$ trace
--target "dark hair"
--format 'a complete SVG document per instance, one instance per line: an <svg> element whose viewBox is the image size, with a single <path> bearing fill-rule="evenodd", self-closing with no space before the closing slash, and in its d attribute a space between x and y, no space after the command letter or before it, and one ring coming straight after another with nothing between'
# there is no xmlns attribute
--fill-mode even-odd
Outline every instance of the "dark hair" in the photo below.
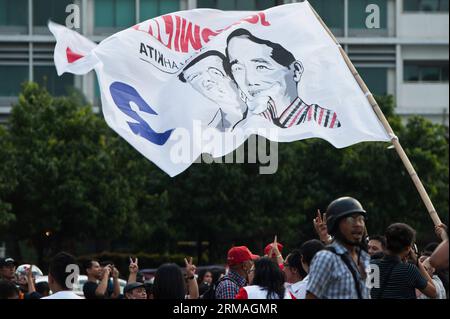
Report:
<svg viewBox="0 0 450 319"><path fill-rule="evenodd" d="M199 285L203 283L204 276L209 272L212 276L212 271L209 269L202 269L198 274L198 279L197 281Z"/></svg>
<svg viewBox="0 0 450 319"><path fill-rule="evenodd" d="M19 295L19 290L16 285L12 282L8 280L0 280L0 299L7 299L11 298L16 297Z"/></svg>
<svg viewBox="0 0 450 319"><path fill-rule="evenodd" d="M82 265L84 270L87 271L88 268L89 270L92 266L94 262L99 262L96 260L88 260L82 263L84 264Z"/></svg>
<svg viewBox="0 0 450 319"><path fill-rule="evenodd" d="M303 268L301 262L301 253L299 249L294 249L294 250L290 252L286 260L289 267L294 268L296 269L299 274L302 278L306 277L307 273L306 272Z"/></svg>
<svg viewBox="0 0 450 319"><path fill-rule="evenodd" d="M50 291L49 285L48 282L44 281L40 282L35 284L36 293L37 292L41 295L48 295Z"/></svg>
<svg viewBox="0 0 450 319"><path fill-rule="evenodd" d="M311 262L316 254L318 252L324 249L325 245L320 241L316 239L311 240L307 241L301 245L300 250L304 262L309 266Z"/></svg>
<svg viewBox="0 0 450 319"><path fill-rule="evenodd" d="M403 223L397 223L390 225L387 229L385 233L386 239L386 248L393 253L398 254L405 250L409 246L413 244L415 240L415 234L416 234L415 230L408 225Z"/></svg>
<svg viewBox="0 0 450 319"><path fill-rule="evenodd" d="M184 83L188 82L184 76L184 72L190 68L198 62L210 56L216 56L222 59L222 65L224 69L225 73L228 67L228 62L225 56L225 55L220 52L215 50L211 50L201 54L200 55L196 57L185 66L182 71L178 76L179 80Z"/></svg>
<svg viewBox="0 0 450 319"><path fill-rule="evenodd" d="M284 283L285 282L283 273L277 264L268 257L263 257L255 261L255 272L253 282L254 285L257 285L268 290L267 295L267 299L272 299L277 295L280 299L284 299L285 290Z"/></svg>
<svg viewBox="0 0 450 319"><path fill-rule="evenodd" d="M72 273L67 271L67 266L70 265L77 264L75 258L71 255L65 252L61 252L54 256L50 263L49 268L49 273L53 278L59 285L63 290L70 290L66 285L66 278Z"/></svg>
<svg viewBox="0 0 450 319"><path fill-rule="evenodd" d="M212 270L211 268L212 276L212 284L216 284L218 282L222 275L225 275L225 269L217 268L213 268Z"/></svg>
<svg viewBox="0 0 450 319"><path fill-rule="evenodd" d="M386 237L381 235L372 235L374 236L369 236L369 241L371 240L375 240L381 243L383 249L387 248L386 247Z"/></svg>
<svg viewBox="0 0 450 319"><path fill-rule="evenodd" d="M277 43L272 42L268 40L264 40L254 36L248 30L240 28L235 30L228 36L227 41L226 55L229 63L225 66L227 67L225 70L230 77L232 77L231 66L231 61L229 61L230 58L228 50L228 45L232 38L237 37L245 37L254 42L254 43L266 45L272 49L271 58L279 64L288 68L290 67L292 63L296 61L295 56L281 45Z"/></svg>
<svg viewBox="0 0 450 319"><path fill-rule="evenodd" d="M154 299L185 299L185 295L186 291L184 277L180 267L178 265L171 263L167 263L160 266L156 272L155 275L153 290Z"/></svg>

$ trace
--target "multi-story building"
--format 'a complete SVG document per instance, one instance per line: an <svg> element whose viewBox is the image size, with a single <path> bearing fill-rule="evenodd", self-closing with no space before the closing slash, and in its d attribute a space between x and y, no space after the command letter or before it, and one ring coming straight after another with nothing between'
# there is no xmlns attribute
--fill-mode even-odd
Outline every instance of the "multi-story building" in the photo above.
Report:
<svg viewBox="0 0 450 319"><path fill-rule="evenodd" d="M435 122L449 124L449 99L449 0L309 0L335 34L373 93L378 95L393 94L396 99L398 113L406 118L414 114L424 115ZM66 93L68 88L75 86L95 105L99 105L99 92L94 73L83 76L65 75L58 77L53 64L54 39L46 26L48 19L64 24L69 12L65 11L69 4L74 3L80 8L80 32L98 42L113 33L144 20L173 11L206 7L227 10L260 10L284 3L297 2L292 0L74 0L0 0L0 119L5 119L20 90L20 85L23 81L32 80L45 84L50 92L57 95ZM379 25L369 29L366 21L373 9L373 4L379 12Z"/></svg>

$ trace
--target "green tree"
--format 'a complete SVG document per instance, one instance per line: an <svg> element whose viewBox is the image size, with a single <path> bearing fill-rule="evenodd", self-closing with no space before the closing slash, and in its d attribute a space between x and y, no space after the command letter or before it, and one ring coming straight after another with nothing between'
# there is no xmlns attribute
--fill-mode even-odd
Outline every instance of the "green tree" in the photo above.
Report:
<svg viewBox="0 0 450 319"><path fill-rule="evenodd" d="M381 233L392 222L406 222L417 229L420 242L436 240L431 220L412 182L398 156L388 143L362 143L339 150L319 138L289 143L278 143L279 167L275 175L259 175L259 164L195 164L175 178L170 178L106 126L105 121L75 93L66 98L55 98L34 83L25 86L17 104L13 108L6 130L0 128L0 163L4 169L0 172L0 227L16 241L27 240L38 250L41 261L47 255L61 249L68 249L77 254L87 254L104 250L116 250L128 253L140 251L162 255L184 252L177 245L177 241L193 241L197 243L196 253L203 263L223 262L230 245L245 245L261 255L263 246L273 240L274 235L290 249L315 236L312 221L318 208L324 211L331 200L346 195L358 198L369 213L368 229L370 234ZM384 112L414 165L443 221L448 223L448 129L419 117L413 118L405 125L394 112L393 97L377 98ZM201 244L202 240L210 243L206 251Z"/></svg>
<svg viewBox="0 0 450 319"><path fill-rule="evenodd" d="M142 165L142 161L136 161L136 155L131 155L131 161L125 157L132 154L129 146L107 127L103 119L93 113L92 108L81 104L82 100L77 95L61 98L54 98L35 83L26 84L17 104L13 107L8 126L12 149L11 164L17 173L17 184L8 198L16 219L9 230L18 239L28 239L37 251L40 263L46 255L61 249L76 251L80 246L89 242L94 242L96 249L108 249L115 240L138 223L139 217L138 203L142 206L150 207L161 200L157 195L149 195L144 192L145 181L142 177L143 172L135 169L135 165ZM140 223L139 227L144 227L146 223Z"/></svg>
<svg viewBox="0 0 450 319"><path fill-rule="evenodd" d="M16 185L16 173L12 165L11 155L13 146L10 143L8 137L8 132L4 128L0 126L0 167L2 168L0 171L0 233L3 233L6 228L11 222L15 220L15 215L11 211L11 204L3 200L6 196L9 193L13 190Z"/></svg>
<svg viewBox="0 0 450 319"><path fill-rule="evenodd" d="M275 175L259 175L256 165L231 164L195 165L167 186L174 216L172 224L179 228L178 235L195 240L210 240L214 247L210 252L212 259L223 260L227 249L233 244L248 244L260 253L264 244L272 240L275 234L291 248L296 247L302 242L315 236L311 221L319 207L323 212L332 200L341 196L354 196L361 201L369 213L368 229L371 234L382 233L389 224L395 222L407 222L418 230L418 236L420 241L435 240L432 222L420 198L397 153L386 143L375 142L358 144L339 150L322 140L312 139L295 143L279 143L279 169ZM378 97L379 103L423 181L441 217L447 222L448 210L448 135L443 126L433 124L422 118L411 119L406 126L394 112L393 97Z"/></svg>

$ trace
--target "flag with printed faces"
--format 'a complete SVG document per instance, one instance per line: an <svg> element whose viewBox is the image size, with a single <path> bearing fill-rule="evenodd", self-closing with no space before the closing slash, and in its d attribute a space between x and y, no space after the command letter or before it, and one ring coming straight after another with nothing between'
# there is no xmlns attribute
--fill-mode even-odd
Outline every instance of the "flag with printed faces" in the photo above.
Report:
<svg viewBox="0 0 450 319"><path fill-rule="evenodd" d="M283 5L258 12L224 11L209 9L198 9L171 13L142 22L110 36L97 44L77 32L51 22L48 26L56 39L54 58L58 74L66 72L82 75L94 70L100 87L102 112L108 125L147 158L171 176L175 176L185 170L204 152L216 157L224 156L239 147L249 136L256 134L277 142L290 142L310 138L322 138L338 148L366 141L389 141L389 137L348 68L338 48L316 17L309 4L305 2Z"/></svg>

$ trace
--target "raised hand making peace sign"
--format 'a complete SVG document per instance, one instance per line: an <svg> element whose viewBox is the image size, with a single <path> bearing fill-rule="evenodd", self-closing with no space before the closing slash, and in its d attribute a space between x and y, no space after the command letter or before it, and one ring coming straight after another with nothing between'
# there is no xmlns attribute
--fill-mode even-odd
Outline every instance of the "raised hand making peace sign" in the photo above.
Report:
<svg viewBox="0 0 450 319"><path fill-rule="evenodd" d="M317 212L317 217L313 219L313 223L315 230L319 237L321 241L325 243L325 244L329 244L331 241L331 237L328 233L327 224L327 217L325 212L322 216L320 209L318 209Z"/></svg>
<svg viewBox="0 0 450 319"><path fill-rule="evenodd" d="M133 273L137 273L139 271L138 262L138 257L137 259L136 257L134 261L132 258L131 256L130 259L129 270L130 274Z"/></svg>
<svg viewBox="0 0 450 319"><path fill-rule="evenodd" d="M196 267L193 263L193 258L191 257L189 257L189 261L187 258L184 258L185 263L186 267L186 275L188 279L192 279L192 277L195 277Z"/></svg>

